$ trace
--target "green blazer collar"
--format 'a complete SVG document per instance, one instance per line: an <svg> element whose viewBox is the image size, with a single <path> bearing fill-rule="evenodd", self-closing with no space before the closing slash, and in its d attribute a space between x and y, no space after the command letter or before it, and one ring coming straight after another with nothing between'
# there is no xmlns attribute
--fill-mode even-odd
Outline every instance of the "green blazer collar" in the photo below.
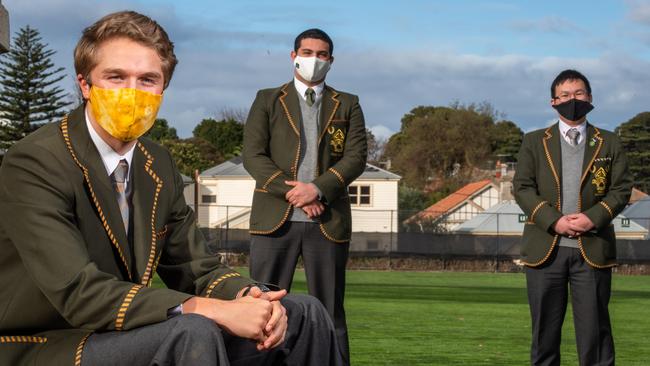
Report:
<svg viewBox="0 0 650 366"><path fill-rule="evenodd" d="M65 117L61 123L61 131L71 157L82 171L90 199L94 205L104 228L119 257L126 275L132 281L133 275L130 266L132 260L127 237L113 188L102 161L100 155L90 137L85 120L84 106L82 105Z"/></svg>
<svg viewBox="0 0 650 366"><path fill-rule="evenodd" d="M556 206L561 210L561 181L562 165L560 141L561 137L558 123L555 124L546 129L543 143L548 164L552 171L558 192L558 198ZM599 153L603 143L603 139L600 135L600 131L594 126L587 122L587 134L585 144L585 150L583 164L583 172L581 178L581 187L595 159Z"/></svg>
<svg viewBox="0 0 650 366"><path fill-rule="evenodd" d="M155 222L158 199L164 183L157 173L156 163L154 158L139 140L134 151L131 169L133 186L132 191L131 219L133 224L133 240L136 268L132 268L133 259L113 188L101 158L88 132L85 118L84 107L80 106L62 121L61 128L64 140L72 158L82 171L86 185L103 226L120 259L126 274L131 281L135 282L137 277L136 273L142 274L139 282L144 285L150 285L159 250L156 246L157 239Z"/></svg>
<svg viewBox="0 0 650 366"><path fill-rule="evenodd" d="M287 120L296 136L300 137L300 123L302 116L299 100L300 96L298 94L293 81L285 84L281 87L281 92L279 100L284 110ZM322 139L329 126L330 126L339 107L340 103L338 99L339 93L335 90L327 85L325 85L322 96L319 127L320 131L319 144Z"/></svg>

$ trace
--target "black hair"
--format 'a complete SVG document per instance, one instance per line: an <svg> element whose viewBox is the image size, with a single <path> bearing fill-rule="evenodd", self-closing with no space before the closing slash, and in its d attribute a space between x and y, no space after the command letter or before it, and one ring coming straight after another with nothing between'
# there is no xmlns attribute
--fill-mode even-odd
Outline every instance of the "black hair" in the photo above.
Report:
<svg viewBox="0 0 650 366"><path fill-rule="evenodd" d="M316 28L312 28L304 31L297 36L294 42L294 51L297 52L300 47L302 40L310 38L313 39L318 39L327 42L329 46L329 54L332 55L333 53L333 42L327 33L326 33L320 29Z"/></svg>
<svg viewBox="0 0 650 366"><path fill-rule="evenodd" d="M551 86L551 95L552 99L556 98L555 92L557 86L562 84L568 80L581 80L584 82L588 95L591 95L591 89L590 84L587 78L581 73L575 70L571 69L567 69L559 73L552 83Z"/></svg>

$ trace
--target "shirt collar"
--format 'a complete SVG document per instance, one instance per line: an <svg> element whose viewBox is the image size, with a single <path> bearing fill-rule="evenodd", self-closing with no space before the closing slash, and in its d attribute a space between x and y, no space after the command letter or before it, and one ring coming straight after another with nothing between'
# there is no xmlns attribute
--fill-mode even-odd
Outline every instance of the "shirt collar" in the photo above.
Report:
<svg viewBox="0 0 650 366"><path fill-rule="evenodd" d="M301 99L306 100L306 96L305 94L308 88L311 88L305 84L294 76L294 84L298 94L303 98ZM322 97L325 83L324 81L316 85L311 87L315 92L315 102L318 102Z"/></svg>
<svg viewBox="0 0 650 366"><path fill-rule="evenodd" d="M587 121L585 120L584 122L577 126L571 126L566 123L560 119L558 119L559 124L559 128L561 136L568 142L570 142L570 138L567 136L567 132L571 129L573 128L577 129L580 134L578 138L578 143L580 143L585 137L586 139L586 129Z"/></svg>
<svg viewBox="0 0 650 366"><path fill-rule="evenodd" d="M102 159L103 163L109 177L117 167L120 161L124 159L128 164L128 169L125 181L128 183L132 164L131 164L135 148L135 145L130 149L124 155L120 155L109 146L99 135L95 130L90 121L87 110L85 110L85 117L86 123L91 139L96 147Z"/></svg>

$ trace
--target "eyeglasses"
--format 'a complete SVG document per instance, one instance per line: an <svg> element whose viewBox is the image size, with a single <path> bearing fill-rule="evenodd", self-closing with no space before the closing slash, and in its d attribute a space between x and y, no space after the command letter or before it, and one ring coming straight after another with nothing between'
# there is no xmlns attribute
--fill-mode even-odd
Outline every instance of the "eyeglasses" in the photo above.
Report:
<svg viewBox="0 0 650 366"><path fill-rule="evenodd" d="M567 101L574 98L576 99L583 100L587 99L589 94L586 90L582 89L578 90L573 93L564 92L554 98L554 99L558 99L561 101Z"/></svg>

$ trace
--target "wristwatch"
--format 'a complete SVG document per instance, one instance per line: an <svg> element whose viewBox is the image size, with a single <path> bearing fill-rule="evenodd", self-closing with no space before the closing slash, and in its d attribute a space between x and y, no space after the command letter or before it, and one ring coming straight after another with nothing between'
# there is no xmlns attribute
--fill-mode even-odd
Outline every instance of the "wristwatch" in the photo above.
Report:
<svg viewBox="0 0 650 366"><path fill-rule="evenodd" d="M168 309L167 312L167 319L170 319L183 313L183 308L182 304L180 304L176 306Z"/></svg>
<svg viewBox="0 0 650 366"><path fill-rule="evenodd" d="M268 292L272 290L267 286L263 284L259 283L258 284L254 284L248 285L242 294L242 297L247 296L250 291L252 287L257 287L263 292Z"/></svg>

